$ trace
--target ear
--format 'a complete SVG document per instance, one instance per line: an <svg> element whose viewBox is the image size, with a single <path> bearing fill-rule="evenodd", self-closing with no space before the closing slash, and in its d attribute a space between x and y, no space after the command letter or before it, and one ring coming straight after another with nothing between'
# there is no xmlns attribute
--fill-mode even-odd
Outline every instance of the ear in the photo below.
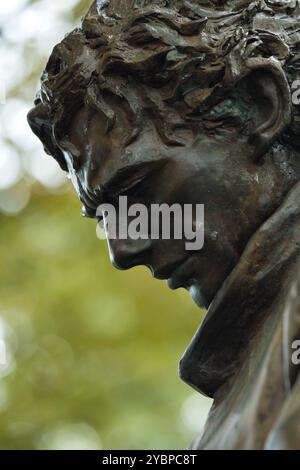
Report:
<svg viewBox="0 0 300 470"><path fill-rule="evenodd" d="M249 137L249 143L253 150L253 156L256 161L260 159L265 154L291 121L292 111L292 101L290 88L286 77L280 63L274 59L253 58L248 60L246 64L249 71L246 78L248 83L248 87L251 97L256 105L257 112Z"/></svg>

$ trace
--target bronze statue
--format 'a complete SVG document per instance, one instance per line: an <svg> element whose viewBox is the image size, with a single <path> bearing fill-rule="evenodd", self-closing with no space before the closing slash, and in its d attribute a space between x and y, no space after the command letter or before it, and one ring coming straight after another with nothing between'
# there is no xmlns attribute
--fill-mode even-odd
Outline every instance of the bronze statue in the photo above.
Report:
<svg viewBox="0 0 300 470"><path fill-rule="evenodd" d="M184 355L180 365L181 378L200 392L214 399L203 437L193 444L194 449L300 449L300 388L299 367L293 357L295 341L300 340L299 272L300 228L300 107L293 94L300 74L300 6L297 0L99 0L93 3L80 28L72 32L54 49L42 78L41 90L29 115L29 123L45 148L71 176L87 216L96 217L97 206L104 201L114 204L118 195L126 194L132 202L141 201L148 205L155 203L205 203L205 246L198 252L186 252L183 240L108 240L113 265L122 270L141 264L149 267L156 278L167 279L170 287L188 289L198 305L208 309L205 319Z"/></svg>

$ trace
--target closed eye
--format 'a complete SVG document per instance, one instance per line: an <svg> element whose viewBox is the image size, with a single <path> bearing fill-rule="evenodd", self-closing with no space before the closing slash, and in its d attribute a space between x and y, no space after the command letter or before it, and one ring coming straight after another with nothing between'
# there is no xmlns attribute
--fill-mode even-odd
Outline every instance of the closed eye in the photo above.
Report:
<svg viewBox="0 0 300 470"><path fill-rule="evenodd" d="M119 197L122 196L126 196L130 198L134 198L138 196L143 194L143 191L145 183L150 177L150 175L147 175L143 177L138 179L137 181L133 181L129 186L124 188L125 189L120 189L120 190L115 196Z"/></svg>
<svg viewBox="0 0 300 470"><path fill-rule="evenodd" d="M134 198L140 196L141 198L144 194L147 186L151 186L150 181L153 176L158 173L167 162L167 158L162 160L141 165L135 167L127 170L128 177L126 180L126 170L120 172L106 187L104 191L110 200L116 202L117 198L121 196L125 196Z"/></svg>

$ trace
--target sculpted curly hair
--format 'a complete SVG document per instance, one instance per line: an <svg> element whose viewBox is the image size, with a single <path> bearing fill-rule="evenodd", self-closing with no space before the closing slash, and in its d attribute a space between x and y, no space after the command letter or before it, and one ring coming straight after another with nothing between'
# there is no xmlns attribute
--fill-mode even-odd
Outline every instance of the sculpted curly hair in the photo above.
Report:
<svg viewBox="0 0 300 470"><path fill-rule="evenodd" d="M300 5L298 0L99 0L94 2L82 23L82 27L73 31L54 49L41 80L41 89L36 99L36 108L29 116L30 125L43 143L46 151L55 157L64 170L66 166L61 147L68 144L68 134L66 130L77 110L84 105L92 111L101 113L105 117L108 133L115 126L115 103L121 104L131 124L127 144L133 141L142 129L146 119L151 119L164 143L168 145L183 145L177 131L203 125L207 132L213 132L237 118L230 103L219 106L227 96L232 96L241 77L248 74L252 61L259 57L265 59L265 68L270 64L284 70L290 88L300 74ZM294 105L292 112L292 122L287 122L285 132L277 138L283 144L288 143L300 149L300 110ZM244 106L244 116L247 123L248 106Z"/></svg>

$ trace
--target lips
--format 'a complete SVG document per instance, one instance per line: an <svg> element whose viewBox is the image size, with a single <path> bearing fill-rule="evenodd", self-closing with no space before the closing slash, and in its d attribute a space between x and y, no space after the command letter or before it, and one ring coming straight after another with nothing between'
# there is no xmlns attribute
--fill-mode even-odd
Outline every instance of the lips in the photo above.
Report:
<svg viewBox="0 0 300 470"><path fill-rule="evenodd" d="M181 260L181 261L170 264L164 267L157 270L154 270L153 275L154 278L157 279L162 280L166 280L170 278L176 271L181 265L184 261L185 260Z"/></svg>
<svg viewBox="0 0 300 470"><path fill-rule="evenodd" d="M175 290L181 288L187 288L187 289L191 287L194 276L196 265L195 267L196 261L194 257L190 257L184 261L186 262L181 263L168 279L168 285L170 289Z"/></svg>
<svg viewBox="0 0 300 470"><path fill-rule="evenodd" d="M171 290L175 290L180 288L184 288L188 287L188 280L184 280L176 271L172 276L168 278L167 282L168 286Z"/></svg>
<svg viewBox="0 0 300 470"><path fill-rule="evenodd" d="M185 258L178 262L171 264L153 272L153 277L157 279L163 280L167 280L168 285L170 289L175 290L181 288L189 288L191 284L192 274L193 274L194 262L191 258Z"/></svg>

